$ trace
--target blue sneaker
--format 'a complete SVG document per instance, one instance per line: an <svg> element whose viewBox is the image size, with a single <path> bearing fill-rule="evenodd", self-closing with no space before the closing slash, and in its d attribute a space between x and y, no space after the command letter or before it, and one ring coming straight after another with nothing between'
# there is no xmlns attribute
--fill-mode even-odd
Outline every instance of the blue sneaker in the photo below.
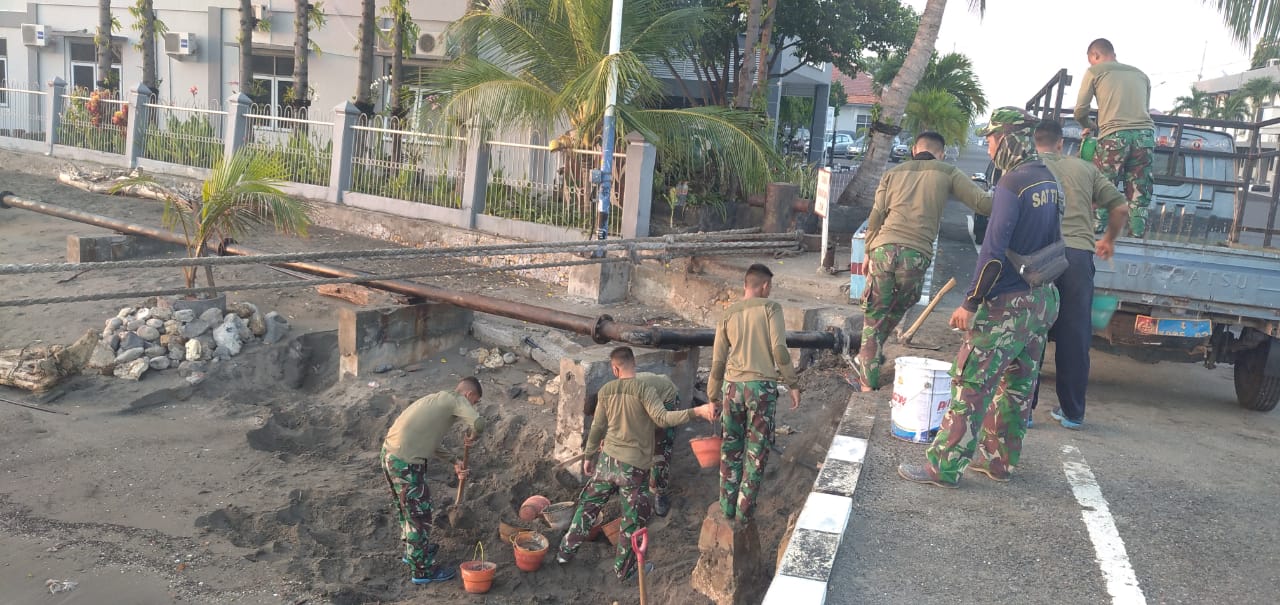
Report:
<svg viewBox="0 0 1280 605"><path fill-rule="evenodd" d="M438 567L433 572L429 572L424 575L420 576L416 573L411 578L412 583L418 585L423 585L435 582L442 582L452 580L456 575L456 570L451 567Z"/></svg>
<svg viewBox="0 0 1280 605"><path fill-rule="evenodd" d="M1084 422L1069 419L1061 412L1060 408L1054 408L1051 412L1051 416L1056 420L1060 422L1061 426L1067 429L1073 430L1077 430L1081 428Z"/></svg>
<svg viewBox="0 0 1280 605"><path fill-rule="evenodd" d="M1026 420L1026 428L1029 429L1033 428L1034 422L1033 423L1033 418L1029 416Z"/></svg>

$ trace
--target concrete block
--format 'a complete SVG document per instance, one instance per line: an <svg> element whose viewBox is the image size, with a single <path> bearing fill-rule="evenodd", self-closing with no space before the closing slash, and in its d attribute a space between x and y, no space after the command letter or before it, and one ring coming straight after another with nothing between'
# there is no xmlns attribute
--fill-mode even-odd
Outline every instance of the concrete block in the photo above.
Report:
<svg viewBox="0 0 1280 605"><path fill-rule="evenodd" d="M655 262L647 261L635 268L631 284L631 297L634 301L670 309L686 320L711 326L719 319L725 307L740 296L742 286L740 281L734 284L714 279L709 279L692 272L692 265L685 264L689 271L670 270ZM671 263L672 267L680 267L678 260Z"/></svg>
<svg viewBox="0 0 1280 605"><path fill-rule="evenodd" d="M831 533L843 533L851 512L852 502L850 497L815 492L811 492L805 502L802 509L796 525L797 530L810 530Z"/></svg>
<svg viewBox="0 0 1280 605"><path fill-rule="evenodd" d="M778 570L778 575L783 575L825 582L829 579L842 534L804 529L797 527L791 538L791 542Z"/></svg>
<svg viewBox="0 0 1280 605"><path fill-rule="evenodd" d="M578 344L567 334L558 330L547 329L525 322L489 316L475 318L471 327L472 336L478 341L490 347L497 347L517 352L526 355L548 371L559 373L562 360L581 354L582 346ZM526 342L526 338L533 343L538 346L531 346Z"/></svg>
<svg viewBox="0 0 1280 605"><path fill-rule="evenodd" d="M443 303L422 303L413 305L363 310L344 308L339 310L339 379L359 377L373 372L375 368L385 365L396 367L410 364L442 351L451 350L463 341L472 322L471 311Z"/></svg>
<svg viewBox="0 0 1280 605"><path fill-rule="evenodd" d="M179 245L136 236L123 235L83 236L67 235L67 262L83 263L112 261L180 255L185 255L185 248Z"/></svg>
<svg viewBox="0 0 1280 605"><path fill-rule="evenodd" d="M582 453L589 422L585 407L588 396L596 393L605 384L614 379L609 362L609 355L616 345L598 345L580 349L577 353L560 361L561 388L556 417L556 434L553 453L555 459L563 461ZM700 355L699 348L674 351L633 347L637 360L637 370L669 375L680 392L682 402L690 403Z"/></svg>
<svg viewBox="0 0 1280 605"><path fill-rule="evenodd" d="M568 285L568 295L584 298L598 304L608 304L626 301L629 293L632 270L630 263L617 262L613 263L570 267Z"/></svg>
<svg viewBox="0 0 1280 605"><path fill-rule="evenodd" d="M815 482L815 491L835 495L851 497L856 489L862 465L860 462L852 462L827 458Z"/></svg>
<svg viewBox="0 0 1280 605"><path fill-rule="evenodd" d="M712 503L702 524L699 540L699 559L692 573L691 585L718 605L735 605L756 602L768 579L765 573L759 537L754 524L739 527L728 521L720 512L718 503Z"/></svg>
<svg viewBox="0 0 1280 605"><path fill-rule="evenodd" d="M827 583L809 579L778 575L771 583L763 601L763 605L824 605L827 593Z"/></svg>
<svg viewBox="0 0 1280 605"><path fill-rule="evenodd" d="M829 459L860 463L864 460L868 443L866 439L836 435L832 441L828 454Z"/></svg>

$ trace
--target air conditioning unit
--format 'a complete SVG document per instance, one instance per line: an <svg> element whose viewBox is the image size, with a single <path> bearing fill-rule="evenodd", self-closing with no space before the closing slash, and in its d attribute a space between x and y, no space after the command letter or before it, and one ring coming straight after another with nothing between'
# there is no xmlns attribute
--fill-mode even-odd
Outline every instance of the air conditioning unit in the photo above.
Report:
<svg viewBox="0 0 1280 605"><path fill-rule="evenodd" d="M264 21L270 19L271 13L267 5L263 4L252 4L254 18L260 21Z"/></svg>
<svg viewBox="0 0 1280 605"><path fill-rule="evenodd" d="M417 54L422 56L431 57L442 58L446 56L446 47L444 33L429 33L423 33L419 36L417 46Z"/></svg>
<svg viewBox="0 0 1280 605"><path fill-rule="evenodd" d="M23 44L28 46L43 47L47 46L49 41L50 29L48 25L32 24L21 24L21 34Z"/></svg>
<svg viewBox="0 0 1280 605"><path fill-rule="evenodd" d="M195 35L187 32L168 32L164 34L165 53L176 56L191 56L196 54L197 47Z"/></svg>
<svg viewBox="0 0 1280 605"><path fill-rule="evenodd" d="M378 51L387 52L389 53L393 51L392 36L393 29L389 27L381 27L377 40L376 47ZM411 57L416 55L416 48L407 48L405 51L405 57Z"/></svg>

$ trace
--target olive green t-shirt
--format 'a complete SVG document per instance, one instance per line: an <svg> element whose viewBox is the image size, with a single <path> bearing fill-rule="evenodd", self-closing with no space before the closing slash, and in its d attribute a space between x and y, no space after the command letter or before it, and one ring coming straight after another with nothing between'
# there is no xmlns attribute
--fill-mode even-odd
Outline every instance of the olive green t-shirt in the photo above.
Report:
<svg viewBox="0 0 1280 605"><path fill-rule="evenodd" d="M1124 130L1155 129L1149 113L1151 84L1148 77L1135 67L1113 61L1107 61L1091 66L1084 74L1073 117L1084 127L1094 132L1100 137ZM1096 95L1098 103L1098 119L1095 125L1089 117L1091 102Z"/></svg>
<svg viewBox="0 0 1280 605"><path fill-rule="evenodd" d="M668 377L664 375L647 372L638 372L636 375L636 380L647 386L653 388L656 392L660 400L665 404L674 403L678 397L678 389L672 380Z"/></svg>
<svg viewBox="0 0 1280 605"><path fill-rule="evenodd" d="M469 424L474 434L479 435L484 429L484 421L465 397L456 391L442 391L421 398L409 405L397 418L389 430L382 446L391 454L410 463L422 463L433 454L441 460L450 462L459 458L456 454L441 446L442 440L457 419Z"/></svg>
<svg viewBox="0 0 1280 605"><path fill-rule="evenodd" d="M696 417L692 409L667 411L655 390L634 378L621 378L607 383L598 391L598 401L584 452L593 453L603 444L603 452L612 458L635 467L647 469L652 467L655 431L659 427L664 428L686 423Z"/></svg>
<svg viewBox="0 0 1280 605"><path fill-rule="evenodd" d="M786 344L786 332L782 307L777 303L764 298L751 298L738 301L727 308L716 328L707 394L711 401L720 402L724 382L773 381L782 382L790 388L797 388L797 379Z"/></svg>
<svg viewBox="0 0 1280 605"><path fill-rule="evenodd" d="M1079 158L1055 153L1041 152L1040 158L1053 174L1066 194L1066 209L1061 221L1062 234L1067 248L1095 251L1095 209L1102 208L1110 210L1126 203L1125 198L1112 183L1108 181L1094 165Z"/></svg>
<svg viewBox="0 0 1280 605"><path fill-rule="evenodd" d="M981 215L990 215L992 195L982 190L966 175L956 167L939 160L912 160L905 161L884 174L877 189L868 222L866 244L867 251L889 244L898 244L919 251L928 258L932 257L934 241L937 237L943 212L949 198L953 196Z"/></svg>

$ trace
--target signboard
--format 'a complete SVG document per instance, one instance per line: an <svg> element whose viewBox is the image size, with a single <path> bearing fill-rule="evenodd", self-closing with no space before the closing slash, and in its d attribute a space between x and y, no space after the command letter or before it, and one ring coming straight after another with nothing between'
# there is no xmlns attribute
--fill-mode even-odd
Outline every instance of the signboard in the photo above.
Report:
<svg viewBox="0 0 1280 605"><path fill-rule="evenodd" d="M828 214L829 203L831 191L831 170L826 167L819 169L816 188L814 204L814 213L819 216L825 219Z"/></svg>
<svg viewBox="0 0 1280 605"><path fill-rule="evenodd" d="M1206 319L1167 319L1138 315L1135 319L1134 332L1139 335L1156 336L1168 336L1190 338L1208 338L1212 332L1211 321Z"/></svg>

